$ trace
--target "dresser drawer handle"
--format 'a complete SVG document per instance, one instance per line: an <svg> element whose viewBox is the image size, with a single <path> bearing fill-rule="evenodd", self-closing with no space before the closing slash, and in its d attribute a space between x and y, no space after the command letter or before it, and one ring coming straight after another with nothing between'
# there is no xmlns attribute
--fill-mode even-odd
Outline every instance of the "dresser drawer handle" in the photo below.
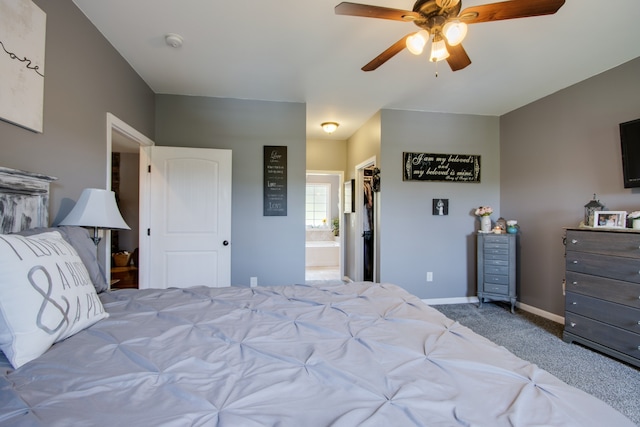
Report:
<svg viewBox="0 0 640 427"><path fill-rule="evenodd" d="M576 325L576 323L574 322L570 322L570 326L573 327L577 326Z"/></svg>
<svg viewBox="0 0 640 427"><path fill-rule="evenodd" d="M575 281L573 282L572 283L572 284L577 286L579 284L577 283L579 282Z"/></svg>
<svg viewBox="0 0 640 427"><path fill-rule="evenodd" d="M571 243L573 244L577 244L579 242L575 239L572 239Z"/></svg>
<svg viewBox="0 0 640 427"><path fill-rule="evenodd" d="M575 302L572 302L572 305L577 305L577 302L573 301Z"/></svg>
<svg viewBox="0 0 640 427"><path fill-rule="evenodd" d="M571 262L574 264L578 264L578 262L579 261L575 260Z"/></svg>

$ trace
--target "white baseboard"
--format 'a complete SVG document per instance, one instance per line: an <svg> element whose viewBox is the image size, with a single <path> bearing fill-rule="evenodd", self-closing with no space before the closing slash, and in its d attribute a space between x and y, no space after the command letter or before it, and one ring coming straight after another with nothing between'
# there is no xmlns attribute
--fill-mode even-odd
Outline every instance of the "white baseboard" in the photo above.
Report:
<svg viewBox="0 0 640 427"><path fill-rule="evenodd" d="M428 305L443 305L456 304L475 303L479 303L478 298L474 296L475 297L460 297L450 298L428 299L421 299Z"/></svg>
<svg viewBox="0 0 640 427"><path fill-rule="evenodd" d="M564 317L551 313L529 305L517 301L515 306L522 310L536 315L561 324L564 324ZM428 305L444 305L455 304L476 303L480 302L477 297L456 297L454 298L424 299L421 300Z"/></svg>
<svg viewBox="0 0 640 427"><path fill-rule="evenodd" d="M524 311L534 314L547 319L553 321L557 323L564 324L564 317L551 313L529 305L523 303L517 302L516 306Z"/></svg>

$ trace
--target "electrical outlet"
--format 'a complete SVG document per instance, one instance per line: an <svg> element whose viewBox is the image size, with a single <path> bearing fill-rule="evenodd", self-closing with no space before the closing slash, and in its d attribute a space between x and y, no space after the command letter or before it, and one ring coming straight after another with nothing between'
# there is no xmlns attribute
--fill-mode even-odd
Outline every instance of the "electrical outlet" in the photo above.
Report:
<svg viewBox="0 0 640 427"><path fill-rule="evenodd" d="M432 282L433 280L433 272L427 272L426 275L426 281L428 282Z"/></svg>
<svg viewBox="0 0 640 427"><path fill-rule="evenodd" d="M258 278L256 277L251 277L250 280L250 287L257 287L258 285Z"/></svg>

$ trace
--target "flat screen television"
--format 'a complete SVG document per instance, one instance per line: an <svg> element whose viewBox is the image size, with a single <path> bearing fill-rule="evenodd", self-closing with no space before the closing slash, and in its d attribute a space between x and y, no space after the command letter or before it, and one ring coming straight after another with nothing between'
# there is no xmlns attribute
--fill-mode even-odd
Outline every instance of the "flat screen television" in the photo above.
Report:
<svg viewBox="0 0 640 427"><path fill-rule="evenodd" d="M640 118L629 122L620 123L620 134L623 168L624 188L640 187Z"/></svg>

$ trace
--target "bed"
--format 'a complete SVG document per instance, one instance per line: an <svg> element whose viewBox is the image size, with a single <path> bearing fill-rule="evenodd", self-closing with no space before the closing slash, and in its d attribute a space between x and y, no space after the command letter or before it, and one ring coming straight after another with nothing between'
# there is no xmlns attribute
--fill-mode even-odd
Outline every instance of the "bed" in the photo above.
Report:
<svg viewBox="0 0 640 427"><path fill-rule="evenodd" d="M246 287L98 291L93 284L95 258L78 261L83 238L90 238L85 229L51 228L0 236L0 310L2 315L0 337L0 426L514 426L634 426L632 422L601 401L570 386L448 318L396 285L371 283ZM28 324L30 316L38 319L34 338L51 340L20 359L18 349L7 345L8 330L18 329L12 316ZM50 256L60 277L69 277L64 266L70 266L74 280L58 283L54 273L46 282L50 289L43 290L38 264L46 264ZM33 273L27 284L16 278L15 269ZM19 262L5 261L13 255Z"/></svg>

